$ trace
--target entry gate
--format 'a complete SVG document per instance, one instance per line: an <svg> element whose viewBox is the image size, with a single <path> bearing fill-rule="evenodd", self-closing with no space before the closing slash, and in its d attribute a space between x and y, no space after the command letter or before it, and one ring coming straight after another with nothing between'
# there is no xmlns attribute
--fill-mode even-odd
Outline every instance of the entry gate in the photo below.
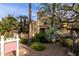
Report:
<svg viewBox="0 0 79 59"><path fill-rule="evenodd" d="M12 38L8 38L5 40L4 41L4 36L1 36L0 45L0 52L1 56L4 56L4 54L12 51L16 50L16 56L19 56L19 40L20 40L18 35L15 36L17 37Z"/></svg>

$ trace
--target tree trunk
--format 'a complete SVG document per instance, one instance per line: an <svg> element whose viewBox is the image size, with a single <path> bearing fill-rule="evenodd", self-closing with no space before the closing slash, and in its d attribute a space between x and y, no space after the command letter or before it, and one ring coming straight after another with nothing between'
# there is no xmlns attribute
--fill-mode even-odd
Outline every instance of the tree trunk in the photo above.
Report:
<svg viewBox="0 0 79 59"><path fill-rule="evenodd" d="M20 32L22 32L22 19L20 19Z"/></svg>
<svg viewBox="0 0 79 59"><path fill-rule="evenodd" d="M26 19L24 19L24 31L26 34Z"/></svg>
<svg viewBox="0 0 79 59"><path fill-rule="evenodd" d="M55 26L55 19L54 21L55 14L54 16L55 10L55 3L53 3L53 6L51 6L52 17L52 21L51 26Z"/></svg>
<svg viewBox="0 0 79 59"><path fill-rule="evenodd" d="M31 3L29 3L29 36L28 45L30 45L32 37L32 25L31 22L32 24L31 19Z"/></svg>

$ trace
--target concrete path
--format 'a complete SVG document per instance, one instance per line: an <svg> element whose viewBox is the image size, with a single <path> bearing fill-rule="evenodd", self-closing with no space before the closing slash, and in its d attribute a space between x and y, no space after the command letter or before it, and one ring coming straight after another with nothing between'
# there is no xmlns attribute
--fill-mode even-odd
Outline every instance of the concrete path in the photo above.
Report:
<svg viewBox="0 0 79 59"><path fill-rule="evenodd" d="M21 43L19 49L20 47L19 55L22 56L69 56L65 53L67 50L68 49L63 47L58 43L56 44L43 44L47 47L46 48L45 50L40 52L38 51L33 50L32 48L22 44ZM16 54L14 52L14 54L11 52L4 55L8 56L6 55L8 55L12 56Z"/></svg>

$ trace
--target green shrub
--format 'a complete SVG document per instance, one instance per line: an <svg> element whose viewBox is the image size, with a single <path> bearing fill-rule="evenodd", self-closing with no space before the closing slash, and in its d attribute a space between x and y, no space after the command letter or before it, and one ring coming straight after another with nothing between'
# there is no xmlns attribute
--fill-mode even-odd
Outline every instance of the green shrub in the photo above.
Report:
<svg viewBox="0 0 79 59"><path fill-rule="evenodd" d="M69 38L66 38L62 40L61 43L62 45L71 49L73 46L73 40Z"/></svg>
<svg viewBox="0 0 79 59"><path fill-rule="evenodd" d="M36 37L40 39L45 39L45 32L41 32L37 34L36 33Z"/></svg>
<svg viewBox="0 0 79 59"><path fill-rule="evenodd" d="M64 39L60 41L60 42L62 46L66 46L65 40Z"/></svg>
<svg viewBox="0 0 79 59"><path fill-rule="evenodd" d="M4 35L6 38L13 37L13 33L11 32L5 32Z"/></svg>
<svg viewBox="0 0 79 59"><path fill-rule="evenodd" d="M35 42L40 42L38 38L34 37L32 39L32 43Z"/></svg>
<svg viewBox="0 0 79 59"><path fill-rule="evenodd" d="M75 50L74 49L74 53L78 56L79 56L79 40L77 43L77 46Z"/></svg>
<svg viewBox="0 0 79 59"><path fill-rule="evenodd" d="M35 39L42 43L47 43L48 42L45 38L46 35L45 32L41 32L37 34L36 33L36 38Z"/></svg>
<svg viewBox="0 0 79 59"><path fill-rule="evenodd" d="M34 44L33 42L31 46L34 50L38 51L42 51L46 48L45 47L43 44L36 42L34 42Z"/></svg>
<svg viewBox="0 0 79 59"><path fill-rule="evenodd" d="M79 48L79 42L78 40L77 45Z"/></svg>
<svg viewBox="0 0 79 59"><path fill-rule="evenodd" d="M66 46L69 48L72 48L73 46L73 40L71 39L65 39Z"/></svg>
<svg viewBox="0 0 79 59"><path fill-rule="evenodd" d="M25 39L21 38L20 41L20 43L25 44L27 44L28 43L28 39Z"/></svg>

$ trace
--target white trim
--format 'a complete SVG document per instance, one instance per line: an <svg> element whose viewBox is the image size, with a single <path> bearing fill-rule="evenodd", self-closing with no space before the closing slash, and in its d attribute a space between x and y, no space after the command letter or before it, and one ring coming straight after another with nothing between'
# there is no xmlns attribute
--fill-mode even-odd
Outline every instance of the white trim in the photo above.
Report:
<svg viewBox="0 0 79 59"><path fill-rule="evenodd" d="M1 39L1 43L0 41L1 47L0 46L1 50L1 56L4 56L4 44L7 43L12 42L16 42L17 46L16 44L17 48L16 46L16 56L19 56L19 42L20 38L19 40L19 35L17 34L16 38L12 38L12 40L6 40L5 42L4 37L2 34ZM8 39L8 38L7 37L7 39ZM10 39L10 38L9 37L9 39Z"/></svg>
<svg viewBox="0 0 79 59"><path fill-rule="evenodd" d="M16 41L16 39L12 40L9 40L3 42L6 43Z"/></svg>
<svg viewBox="0 0 79 59"><path fill-rule="evenodd" d="M4 36L1 36L1 56L4 56Z"/></svg>
<svg viewBox="0 0 79 59"><path fill-rule="evenodd" d="M16 51L16 56L19 56L19 39L20 41L18 34L16 39L17 41L16 40L17 44Z"/></svg>

